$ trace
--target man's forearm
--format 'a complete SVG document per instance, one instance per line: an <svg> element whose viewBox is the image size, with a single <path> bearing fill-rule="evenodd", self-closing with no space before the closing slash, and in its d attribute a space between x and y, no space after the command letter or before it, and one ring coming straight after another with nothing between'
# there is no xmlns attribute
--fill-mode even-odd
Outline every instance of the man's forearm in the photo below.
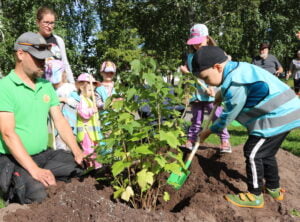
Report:
<svg viewBox="0 0 300 222"><path fill-rule="evenodd" d="M281 67L279 67L277 71L277 73L282 73L283 72L283 68Z"/></svg>
<svg viewBox="0 0 300 222"><path fill-rule="evenodd" d="M31 175L33 171L39 168L35 162L33 160L26 150L19 137L15 132L10 132L12 133L4 133L3 132L2 137L8 148L10 152L17 162L25 169L26 169Z"/></svg>

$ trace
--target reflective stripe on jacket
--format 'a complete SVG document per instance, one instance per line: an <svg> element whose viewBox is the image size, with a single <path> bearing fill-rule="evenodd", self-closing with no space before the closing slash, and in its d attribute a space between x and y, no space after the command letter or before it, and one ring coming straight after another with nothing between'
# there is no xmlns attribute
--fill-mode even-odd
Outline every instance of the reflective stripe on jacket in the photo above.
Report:
<svg viewBox="0 0 300 222"><path fill-rule="evenodd" d="M224 103L228 104L225 108L223 115L226 115L230 109L237 107L233 105L244 102L245 101L239 101L239 97L233 97L228 94L232 94L231 87L243 86L256 83L257 82L264 82L268 85L269 89L268 95L261 101L253 107L249 108L242 107L241 109L231 113L238 112L236 119L248 129L248 134L264 137L269 137L277 135L295 128L300 127L300 100L290 88L290 87L277 78L261 68L244 62L237 63L235 62L228 62L225 67L223 75L225 76L221 86L222 95L224 99ZM244 99L248 96L247 91L245 91ZM217 122L211 127L213 128L219 123ZM234 102L232 98L237 99Z"/></svg>

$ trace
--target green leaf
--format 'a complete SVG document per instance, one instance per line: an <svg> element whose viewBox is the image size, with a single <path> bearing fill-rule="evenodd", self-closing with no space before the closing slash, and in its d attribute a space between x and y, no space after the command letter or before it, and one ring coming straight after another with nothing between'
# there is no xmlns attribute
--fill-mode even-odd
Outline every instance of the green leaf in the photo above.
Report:
<svg viewBox="0 0 300 222"><path fill-rule="evenodd" d="M154 154L154 152L148 148L150 148L151 147L147 144L143 144L143 145L137 147L135 150L136 153L145 154Z"/></svg>
<svg viewBox="0 0 300 222"><path fill-rule="evenodd" d="M165 167L166 170L176 174L179 175L181 174L181 169L180 165L174 162L172 163L166 164Z"/></svg>
<svg viewBox="0 0 300 222"><path fill-rule="evenodd" d="M155 84L156 84L156 75L153 73L145 73L143 76L143 77L146 81L147 85L151 86L150 87Z"/></svg>
<svg viewBox="0 0 300 222"><path fill-rule="evenodd" d="M114 188L116 191L114 193L114 199L115 199L119 198L124 191L125 189L122 187L114 186Z"/></svg>
<svg viewBox="0 0 300 222"><path fill-rule="evenodd" d="M130 198L130 197L134 196L134 193L131 186L127 186L126 190L122 193L121 198L122 199L128 202Z"/></svg>
<svg viewBox="0 0 300 222"><path fill-rule="evenodd" d="M117 100L119 101L114 101L112 104L112 109L117 112L121 110L123 106L124 101L122 100Z"/></svg>
<svg viewBox="0 0 300 222"><path fill-rule="evenodd" d="M165 191L163 195L164 202L165 200L166 202L170 200L170 196L168 192Z"/></svg>
<svg viewBox="0 0 300 222"><path fill-rule="evenodd" d="M142 191L144 191L148 189L149 185L152 185L154 181L154 177L153 179L154 174L151 172L147 171L147 169L145 169L141 170L141 171L137 173L137 181Z"/></svg>
<svg viewBox="0 0 300 222"><path fill-rule="evenodd" d="M131 134L133 133L134 128L140 127L141 125L136 121L131 121L131 122L125 125L123 125L120 127L126 130Z"/></svg>
<svg viewBox="0 0 300 222"><path fill-rule="evenodd" d="M163 126L165 126L169 128L173 127L174 123L175 122L169 121L165 121L164 123L163 121Z"/></svg>
<svg viewBox="0 0 300 222"><path fill-rule="evenodd" d="M119 115L118 122L120 122L124 120L128 120L132 119L132 115L128 113L122 113Z"/></svg>
<svg viewBox="0 0 300 222"><path fill-rule="evenodd" d="M180 145L180 143L175 135L171 132L166 132L162 130L158 133L160 134L160 139L161 141L165 141L173 148L175 148Z"/></svg>
<svg viewBox="0 0 300 222"><path fill-rule="evenodd" d="M129 102L135 94L136 96L136 92L137 92L135 88L129 88L131 89L127 90L126 97Z"/></svg>
<svg viewBox="0 0 300 222"><path fill-rule="evenodd" d="M131 136L133 137L128 140L132 141L138 141L147 137L147 133L145 132L138 132L140 133L135 133Z"/></svg>
<svg viewBox="0 0 300 222"><path fill-rule="evenodd" d="M154 59L150 57L149 60L149 65L150 65L152 70L150 71L154 72L156 69L156 63Z"/></svg>
<svg viewBox="0 0 300 222"><path fill-rule="evenodd" d="M166 162L167 162L165 158L162 156L157 156L153 159L162 167L165 167Z"/></svg>
<svg viewBox="0 0 300 222"><path fill-rule="evenodd" d="M141 64L140 60L136 59L131 62L130 63L132 71L133 74L138 75L139 75L139 74L141 71Z"/></svg>
<svg viewBox="0 0 300 222"><path fill-rule="evenodd" d="M114 177L115 177L122 172L125 168L130 166L132 164L129 162L117 161L119 162L115 162L112 166L112 173Z"/></svg>
<svg viewBox="0 0 300 222"><path fill-rule="evenodd" d="M133 126L130 124L125 124L127 125L122 125L124 126L120 127L126 130L131 134L133 133Z"/></svg>

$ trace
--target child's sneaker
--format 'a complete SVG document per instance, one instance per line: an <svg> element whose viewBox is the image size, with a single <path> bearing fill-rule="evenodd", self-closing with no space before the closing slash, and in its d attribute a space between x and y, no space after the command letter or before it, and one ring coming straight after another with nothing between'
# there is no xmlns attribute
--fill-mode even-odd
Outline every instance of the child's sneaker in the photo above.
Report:
<svg viewBox="0 0 300 222"><path fill-rule="evenodd" d="M228 194L229 195L225 195L225 199L231 203L235 205L240 207L259 208L263 208L264 206L264 201L263 194L258 195L258 196L251 193L240 193L236 195Z"/></svg>
<svg viewBox="0 0 300 222"><path fill-rule="evenodd" d="M232 149L229 141L227 140L225 140L221 142L220 150L218 151L222 154L223 153L232 153Z"/></svg>
<svg viewBox="0 0 300 222"><path fill-rule="evenodd" d="M266 188L267 193L272 196L275 200L283 200L284 198L284 194L285 190L281 188L274 189L270 189Z"/></svg>

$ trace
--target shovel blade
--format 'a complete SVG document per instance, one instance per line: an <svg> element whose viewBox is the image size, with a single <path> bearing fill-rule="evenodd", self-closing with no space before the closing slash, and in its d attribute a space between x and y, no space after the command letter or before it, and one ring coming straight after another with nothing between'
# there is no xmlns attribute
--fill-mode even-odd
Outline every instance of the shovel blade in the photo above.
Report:
<svg viewBox="0 0 300 222"><path fill-rule="evenodd" d="M167 181L168 184L172 186L177 190L181 188L187 179L190 173L190 171L185 171L187 172L181 172L181 174L180 175L173 173L170 175Z"/></svg>

